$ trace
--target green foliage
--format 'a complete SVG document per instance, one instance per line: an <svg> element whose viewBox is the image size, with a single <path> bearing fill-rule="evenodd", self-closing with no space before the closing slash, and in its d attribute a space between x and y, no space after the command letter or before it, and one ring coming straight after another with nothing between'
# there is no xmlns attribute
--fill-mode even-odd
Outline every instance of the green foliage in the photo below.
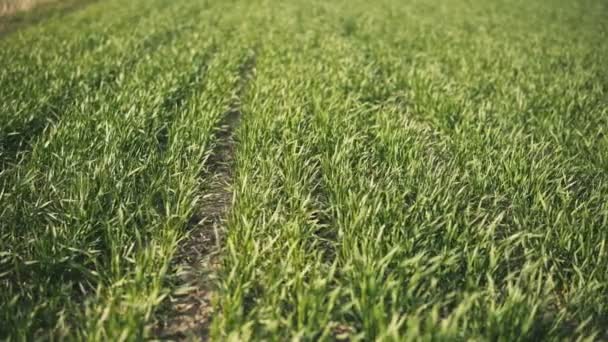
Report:
<svg viewBox="0 0 608 342"><path fill-rule="evenodd" d="M170 291L171 261L206 190L205 170L217 139L218 126L227 112L240 112L236 141L232 206L227 217L211 336L217 340L492 340L511 341L608 339L608 309L608 87L608 7L601 1L380 0L376 1L128 1L109 0L6 36L0 44L0 239L0 339L140 340L153 336L154 315Z"/></svg>
<svg viewBox="0 0 608 342"><path fill-rule="evenodd" d="M434 2L385 0L377 2L315 2L306 6L296 0L267 10L273 19L259 34L266 37L259 52L255 78L244 101L236 167L235 202L229 222L218 316L214 323L215 338L246 340L250 338L320 340L347 337L351 340L517 340L606 338L608 262L606 225L608 217L607 141L606 60L606 23L599 20L606 7L598 3L528 2Z"/></svg>
<svg viewBox="0 0 608 342"><path fill-rule="evenodd" d="M70 26L50 21L44 29L55 29L57 34L39 39L38 28L8 38L4 43L12 48L1 53L9 68L2 70L2 87L4 101L0 114L2 125L1 151L0 272L0 336L26 339L71 337L76 339L105 340L141 337L146 334L154 309L168 293L166 278L170 261L201 196L201 174L213 145L215 128L229 107L243 52L235 49L217 50L218 41L230 48L230 43L214 25L220 19L203 4L185 1L169 4L162 1L126 5L113 1L92 7L71 17ZM196 11L207 19L188 15ZM93 16L98 20L95 24L88 23ZM33 40L40 49L31 49Z"/></svg>

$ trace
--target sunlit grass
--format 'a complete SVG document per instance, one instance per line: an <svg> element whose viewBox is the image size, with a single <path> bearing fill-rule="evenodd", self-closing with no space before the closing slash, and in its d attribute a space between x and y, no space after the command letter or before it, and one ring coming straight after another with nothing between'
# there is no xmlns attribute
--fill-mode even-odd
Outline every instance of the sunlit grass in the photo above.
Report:
<svg viewBox="0 0 608 342"><path fill-rule="evenodd" d="M219 340L576 340L607 339L608 312L608 107L608 28L606 4L600 1L374 1L143 1L109 0L10 34L0 40L0 293L0 339L140 340L152 337L158 310L165 310L175 272L171 263L192 219L207 191L208 158L214 151L218 126L227 112L241 114L234 128L233 202L220 237L222 247L210 337Z"/></svg>
<svg viewBox="0 0 608 342"><path fill-rule="evenodd" d="M599 4L499 2L486 3L442 2L317 3L306 7L295 1L273 10L275 19L262 35L271 35L258 56L257 74L245 101L237 158L236 201L229 224L222 289L218 297L220 313L215 322L215 338L307 339L394 340L525 340L605 337L607 276L606 225L608 221L605 134L607 120L606 83L603 71L606 28L590 10ZM574 19L590 15L583 26Z"/></svg>

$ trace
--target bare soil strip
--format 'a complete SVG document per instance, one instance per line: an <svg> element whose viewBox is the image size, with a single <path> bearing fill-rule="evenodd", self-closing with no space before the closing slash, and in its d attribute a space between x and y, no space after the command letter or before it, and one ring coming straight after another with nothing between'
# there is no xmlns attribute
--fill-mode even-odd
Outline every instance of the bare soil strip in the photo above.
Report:
<svg viewBox="0 0 608 342"><path fill-rule="evenodd" d="M202 177L205 185L203 189L205 195L201 201L199 209L190 222L191 230L188 237L181 246L176 257L178 281L177 288L169 299L169 308L162 315L166 316L158 322L155 335L162 340L183 340L188 339L207 340L213 311L212 298L214 291L217 271L227 215L232 202L233 167L235 159L235 141L234 132L240 121L241 115L241 107L240 100L254 71L255 55L251 54L244 62L239 71L240 76L234 100L220 123L216 136L216 147L207 161L207 173Z"/></svg>

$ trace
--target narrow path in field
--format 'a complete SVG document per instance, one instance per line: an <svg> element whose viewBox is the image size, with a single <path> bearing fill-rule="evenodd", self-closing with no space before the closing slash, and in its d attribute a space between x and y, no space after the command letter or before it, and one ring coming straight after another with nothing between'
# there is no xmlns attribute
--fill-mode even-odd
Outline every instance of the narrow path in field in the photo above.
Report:
<svg viewBox="0 0 608 342"><path fill-rule="evenodd" d="M200 202L200 207L190 221L190 234L180 247L176 258L179 281L170 301L164 321L159 322L156 333L159 339L181 340L190 338L207 339L212 316L212 295L214 291L215 275L219 265L219 253L221 249L226 219L232 200L233 169L235 158L235 145L234 132L240 121L241 115L241 105L240 101L254 70L256 56L253 54L245 59L239 71L240 76L233 101L221 121L217 132L215 149L207 161L207 172L202 176L204 196Z"/></svg>

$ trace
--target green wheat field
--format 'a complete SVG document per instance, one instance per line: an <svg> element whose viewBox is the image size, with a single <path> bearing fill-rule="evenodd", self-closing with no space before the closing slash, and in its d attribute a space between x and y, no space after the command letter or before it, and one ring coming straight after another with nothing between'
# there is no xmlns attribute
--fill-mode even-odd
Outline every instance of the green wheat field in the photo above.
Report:
<svg viewBox="0 0 608 342"><path fill-rule="evenodd" d="M600 0L171 0L101 0L50 11L44 18L40 9L21 16L19 27L0 33L0 340L91 341L193 340L236 341L608 341L608 2Z"/></svg>

